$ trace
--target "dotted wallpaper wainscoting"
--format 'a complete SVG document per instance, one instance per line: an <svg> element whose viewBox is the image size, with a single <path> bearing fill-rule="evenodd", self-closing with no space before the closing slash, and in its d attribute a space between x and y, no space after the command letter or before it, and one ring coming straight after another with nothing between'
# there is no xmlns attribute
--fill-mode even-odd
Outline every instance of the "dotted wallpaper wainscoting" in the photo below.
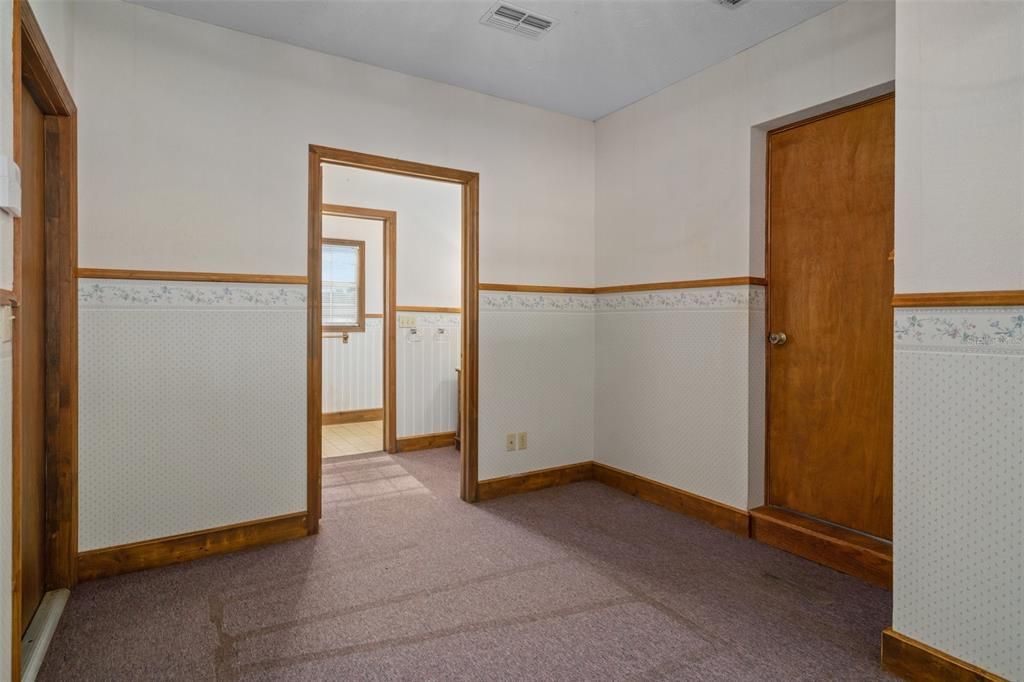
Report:
<svg viewBox="0 0 1024 682"><path fill-rule="evenodd" d="M763 495L764 353L764 288L759 286L731 286L630 293L605 294L596 296L596 460L742 509L759 504Z"/></svg>
<svg viewBox="0 0 1024 682"><path fill-rule="evenodd" d="M302 511L306 505L306 290L304 285L286 285L99 280L79 281L79 550L84 551Z"/></svg>
<svg viewBox="0 0 1024 682"><path fill-rule="evenodd" d="M322 390L323 412L328 413L332 412L371 409L383 407L383 318L366 318L364 332L350 333L348 342L344 343L340 334L324 335L322 343Z"/></svg>
<svg viewBox="0 0 1024 682"><path fill-rule="evenodd" d="M894 630L1009 679L1024 680L1024 308L897 309L895 322L894 557Z"/></svg>
<svg viewBox="0 0 1024 682"><path fill-rule="evenodd" d="M543 294L481 291L479 299L479 476L481 480L591 460L594 452L594 366L595 358L594 295ZM506 451L505 434L524 431L529 434L527 450Z"/></svg>

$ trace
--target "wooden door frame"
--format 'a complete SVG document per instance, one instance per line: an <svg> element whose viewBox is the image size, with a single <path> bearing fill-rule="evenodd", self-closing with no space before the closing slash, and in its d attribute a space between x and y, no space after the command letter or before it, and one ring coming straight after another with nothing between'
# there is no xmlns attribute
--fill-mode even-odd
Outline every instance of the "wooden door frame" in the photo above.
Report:
<svg viewBox="0 0 1024 682"><path fill-rule="evenodd" d="M77 262L77 108L27 1L13 0L13 157L19 167L22 160L22 82L44 114L44 223L46 292L45 391L45 519L46 543L45 590L73 587L77 577L78 490L77 481L77 281L74 273ZM21 400L21 327L15 320L12 343L12 465L14 481L12 492L12 678L20 678L21 636L21 469L22 465ZM14 279L12 292L3 292L15 311L22 296L21 220L13 220Z"/></svg>
<svg viewBox="0 0 1024 682"><path fill-rule="evenodd" d="M322 164L338 165L458 184L462 186L462 324L461 401L462 439L460 477L460 498L468 502L476 502L478 493L478 349L479 173L431 165L311 144L308 151L309 191L308 284L307 441L307 516L309 533L318 532L321 509L321 444L322 412L321 383L322 376L320 318L319 246L322 233Z"/></svg>
<svg viewBox="0 0 1024 682"><path fill-rule="evenodd" d="M396 256L397 240L397 211L321 203L321 214L339 217L380 220L382 224L384 264L383 271L383 338L383 413L384 449L389 453L397 453L396 398L396 318L397 260ZM321 260L314 264L310 262L309 282L313 281L312 267L316 269L316 279L318 291L321 278ZM316 302L318 310L316 317L322 320L319 298ZM331 241L319 234L320 242ZM322 399L322 372L319 377Z"/></svg>

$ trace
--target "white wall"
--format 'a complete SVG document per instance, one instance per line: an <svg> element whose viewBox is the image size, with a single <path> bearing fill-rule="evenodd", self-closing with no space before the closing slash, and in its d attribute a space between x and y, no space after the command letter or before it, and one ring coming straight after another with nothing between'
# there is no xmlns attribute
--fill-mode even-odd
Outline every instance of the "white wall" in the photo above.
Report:
<svg viewBox="0 0 1024 682"><path fill-rule="evenodd" d="M79 266L304 275L306 270L308 144L314 143L480 172L481 281L593 285L594 124L119 2L75 3L73 49L76 97L79 108ZM523 383L489 394L490 413L481 416L481 431L494 416L526 409L517 429L539 434L559 423L547 461L565 463L591 457L592 420L561 419L566 397L592 403L590 395L546 395ZM256 442L248 452L251 467L279 467L286 500L299 493L289 463L304 461L304 441ZM127 416L96 406L82 390L80 428L97 434L120 431ZM217 475L224 461L218 448L229 428L206 430L193 447L206 455L187 476ZM222 338L203 326L193 344L160 361L188 367L194 356L216 357ZM81 496L100 494L87 486L104 484L89 463L109 456L83 437L80 447ZM519 330L496 324L482 334L481 373L495 357L490 349L517 337ZM204 507L200 489L178 482L171 489L179 505ZM296 414L295 423L259 404L251 406L290 434L305 418ZM459 306L459 302L420 300L416 285L406 295L400 280L399 303ZM153 311L137 338L152 339L151 330L164 328L167 312ZM173 439L177 431L163 424L134 435L141 439ZM306 351L300 334L277 350L285 358ZM503 435L496 444L481 444L481 472L504 443ZM280 512L277 502L245 509L253 518ZM234 486L239 498L260 492L259 483ZM163 534L166 524L156 523L130 536ZM144 456L125 475L143 477L148 470ZM197 377L195 391L215 395L220 391ZM104 513L134 515L136 501ZM520 373L531 370L501 358L502 369ZM84 335L106 334L103 325L82 325ZM221 512L196 517L189 523L209 523ZM82 347L95 347L96 338L85 336ZM221 513L227 519L243 507ZM533 339L540 354L544 339ZM124 476L111 484L130 485Z"/></svg>
<svg viewBox="0 0 1024 682"><path fill-rule="evenodd" d="M1024 5L1020 2L936 2L913 0L902 4L897 13L897 72L899 88L896 104L896 256L895 283L897 292L921 292L1024 289Z"/></svg>
<svg viewBox="0 0 1024 682"><path fill-rule="evenodd" d="M30 4L37 21L65 81L72 93L76 91L74 81L74 10L77 3L73 0L31 0Z"/></svg>
<svg viewBox="0 0 1024 682"><path fill-rule="evenodd" d="M895 327L894 552L894 630L1010 679L1024 679L1024 508L1021 503L1024 486L1024 306L1011 308L899 309ZM1017 2L911 2L898 2L896 16L896 291L923 292L1024 289L1024 4Z"/></svg>
<svg viewBox="0 0 1024 682"><path fill-rule="evenodd" d="M752 211L763 214L763 203L751 207L751 127L893 80L894 72L893 2L869 0L851 0L597 122L596 211L596 274L599 285L607 285L763 274L763 233L752 229Z"/></svg>
<svg viewBox="0 0 1024 682"><path fill-rule="evenodd" d="M462 189L461 185L325 164L323 171L323 201L327 203L397 211L396 246L397 306L461 307L461 223Z"/></svg>
<svg viewBox="0 0 1024 682"><path fill-rule="evenodd" d="M80 264L85 267L131 267L149 269L306 274L307 145L315 143L480 172L481 280L593 284L593 123L118 2L76 2L74 47L76 84L80 114Z"/></svg>
<svg viewBox="0 0 1024 682"><path fill-rule="evenodd" d="M763 138L766 127L794 115L802 116L861 91L883 88L894 79L894 8L891 2L851 0L597 122L596 169L596 275L599 285L624 284L764 274ZM763 498L764 442L763 289L741 287L747 298L736 301L737 289L716 287L683 293L624 297L630 305L597 307L596 459L742 509L759 505Z"/></svg>

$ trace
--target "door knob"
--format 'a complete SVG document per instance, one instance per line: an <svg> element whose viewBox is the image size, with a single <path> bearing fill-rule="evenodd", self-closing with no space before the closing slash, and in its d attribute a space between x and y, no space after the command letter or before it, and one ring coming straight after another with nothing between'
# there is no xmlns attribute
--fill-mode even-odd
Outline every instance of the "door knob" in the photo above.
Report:
<svg viewBox="0 0 1024 682"><path fill-rule="evenodd" d="M780 346L786 343L787 339L787 335L783 332L771 332L768 337L769 342L773 345Z"/></svg>

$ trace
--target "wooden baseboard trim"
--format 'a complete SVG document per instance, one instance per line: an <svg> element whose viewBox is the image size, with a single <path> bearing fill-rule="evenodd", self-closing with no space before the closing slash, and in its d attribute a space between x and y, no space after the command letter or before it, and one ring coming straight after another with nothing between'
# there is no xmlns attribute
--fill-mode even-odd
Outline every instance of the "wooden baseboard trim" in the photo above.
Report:
<svg viewBox="0 0 1024 682"><path fill-rule="evenodd" d="M1001 677L899 633L888 627L882 634L882 651L881 656L883 668L905 679L915 681L978 682L1007 682L1006 678Z"/></svg>
<svg viewBox="0 0 1024 682"><path fill-rule="evenodd" d="M856 532L799 515L779 507L763 506L751 511L751 538L859 578L886 589L892 589L892 544Z"/></svg>
<svg viewBox="0 0 1024 682"><path fill-rule="evenodd" d="M78 581L85 581L174 564L303 537L307 535L307 514L302 512L195 532L84 552L78 554Z"/></svg>
<svg viewBox="0 0 1024 682"><path fill-rule="evenodd" d="M594 462L594 478L598 481L644 500L666 508L698 519L746 538L749 533L749 517L746 511L604 464Z"/></svg>
<svg viewBox="0 0 1024 682"><path fill-rule="evenodd" d="M329 425L378 421L383 420L383 408L371 408L369 409L355 410L323 413L322 418L322 425Z"/></svg>
<svg viewBox="0 0 1024 682"><path fill-rule="evenodd" d="M450 432L443 432L413 436L403 437L397 439L397 453L403 453L421 450L451 447L455 445L455 431Z"/></svg>
<svg viewBox="0 0 1024 682"><path fill-rule="evenodd" d="M222 273L179 271L163 271L124 269L78 268L75 275L81 279L119 279L165 281L212 282L256 283L279 284L294 284L298 285L307 284L308 278L303 276L256 274Z"/></svg>
<svg viewBox="0 0 1024 682"><path fill-rule="evenodd" d="M511 495L544 489L592 479L594 462L586 461L574 464L548 468L514 475L480 481L478 487L478 500L481 501Z"/></svg>
<svg viewBox="0 0 1024 682"><path fill-rule="evenodd" d="M894 295L892 301L893 307L911 307L918 308L941 307L988 307L1011 306L1024 306L1024 290L1003 290L995 291L951 292L919 293L902 293Z"/></svg>

